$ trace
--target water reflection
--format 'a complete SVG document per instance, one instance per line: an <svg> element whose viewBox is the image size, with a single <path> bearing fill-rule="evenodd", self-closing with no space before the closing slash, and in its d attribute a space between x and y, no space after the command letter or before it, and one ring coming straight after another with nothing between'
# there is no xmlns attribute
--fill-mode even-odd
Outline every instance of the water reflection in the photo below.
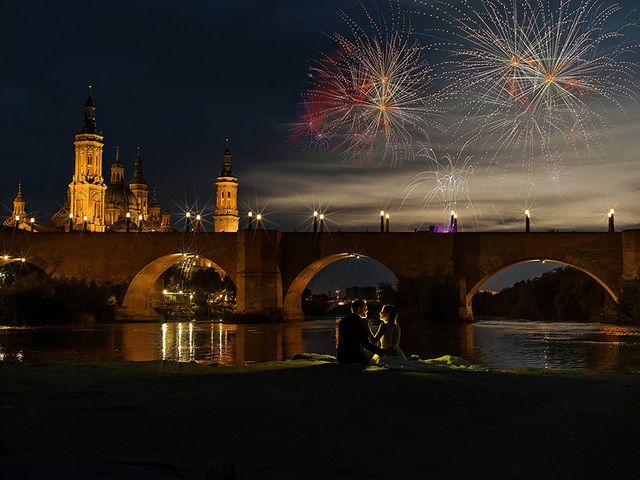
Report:
<svg viewBox="0 0 640 480"><path fill-rule="evenodd" d="M240 325L204 322L132 323L86 326L21 328L0 327L0 361L24 362L64 362L143 361L162 360L186 362L191 361L232 365L287 359L300 352L334 353L337 333L335 319L302 323L269 325ZM556 369L640 369L640 329L613 325L511 321L498 320L461 325L418 327L403 326L401 346L406 353L428 358L449 354L461 356L475 363L496 368L530 367Z"/></svg>
<svg viewBox="0 0 640 480"><path fill-rule="evenodd" d="M161 335L157 335L158 325L140 324L123 324L120 333L121 357L114 360L145 361L158 359L185 362L191 361L202 362L212 362L228 365L251 363L285 359L303 351L303 331L310 331L306 324L268 325L241 325L201 322L180 322L178 323L164 323L159 326Z"/></svg>
<svg viewBox="0 0 640 480"><path fill-rule="evenodd" d="M595 324L583 324L555 322L488 321L474 324L476 339L475 346L476 360L486 365L501 368L512 366L554 369L588 369L592 370L613 369L640 369L640 328Z"/></svg>

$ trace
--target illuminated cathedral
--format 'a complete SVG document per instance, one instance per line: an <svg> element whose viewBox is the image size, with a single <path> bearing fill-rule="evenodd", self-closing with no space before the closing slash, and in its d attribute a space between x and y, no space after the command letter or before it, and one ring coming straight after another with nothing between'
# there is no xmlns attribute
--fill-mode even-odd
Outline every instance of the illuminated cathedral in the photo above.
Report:
<svg viewBox="0 0 640 480"><path fill-rule="evenodd" d="M52 225L41 225L26 213L26 201L23 196L21 181L14 201L12 215L3 222L3 226L35 231L69 231L76 230L96 232L174 232L171 211L163 210L157 200L154 190L149 200L150 187L144 177L142 152L138 146L132 176L128 184L125 179L125 167L121 160L119 146L115 146L115 159L111 165L108 184L103 175L103 161L104 137L97 127L94 103L90 86L87 100L84 107L84 124L75 137L74 171L62 206L52 217ZM238 178L233 174L230 151L227 147L223 154L223 164L221 172L214 182L215 208L212 220L214 232L234 232L238 230L239 218L237 204ZM197 223L188 228L192 231L204 231L199 214Z"/></svg>

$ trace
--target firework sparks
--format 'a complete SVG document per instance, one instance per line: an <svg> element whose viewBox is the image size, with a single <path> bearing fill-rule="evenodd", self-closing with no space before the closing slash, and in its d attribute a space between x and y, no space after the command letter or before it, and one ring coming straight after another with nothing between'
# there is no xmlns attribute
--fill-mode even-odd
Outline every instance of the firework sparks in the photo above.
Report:
<svg viewBox="0 0 640 480"><path fill-rule="evenodd" d="M434 203L440 204L445 220L451 212L462 207L473 207L470 197L470 184L473 173L472 157L464 154L464 146L455 157L446 153L440 157L430 148L424 147L419 151L418 156L426 158L432 169L418 173L409 180L404 187L404 202L417 189L428 186L429 190L422 197L423 208L426 209Z"/></svg>
<svg viewBox="0 0 640 480"><path fill-rule="evenodd" d="M428 4L418 0L430 10L429 15L443 21L449 28L438 32L438 36L450 36L448 47L455 58L443 64L450 80L446 90L448 96L463 99L466 114L464 122L470 120L480 125L485 141L493 143L498 152L520 151L524 162L529 162L535 150L549 159L561 159L560 151L567 145L576 150L581 144L589 151L600 144L598 130L608 127L607 110L613 107L623 110L622 98L635 98L637 90L637 65L624 57L636 47L628 44L624 33L629 24L616 29L613 25L622 7L603 0L479 0L480 8L474 9L469 0L462 0L459 8L447 2L436 0ZM522 165L530 173L533 165Z"/></svg>
<svg viewBox="0 0 640 480"><path fill-rule="evenodd" d="M424 49L412 36L410 27L396 5L389 24L378 25L366 11L369 28L363 28L343 13L339 14L351 31L349 38L338 33L330 36L337 46L337 51L314 62L310 68L311 88L305 93L300 121L294 128L294 136L313 148L326 147L343 152L348 159L366 163L374 159L374 155L380 155L379 161L397 164L414 156L414 137L423 140L428 139L427 128L437 127L435 99L428 92L431 71L424 57Z"/></svg>

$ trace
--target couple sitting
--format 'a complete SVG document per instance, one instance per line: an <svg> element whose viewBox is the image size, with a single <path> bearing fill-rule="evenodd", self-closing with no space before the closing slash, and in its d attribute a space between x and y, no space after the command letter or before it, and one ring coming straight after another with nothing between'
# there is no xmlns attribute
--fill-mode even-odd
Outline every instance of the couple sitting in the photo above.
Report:
<svg viewBox="0 0 640 480"><path fill-rule="evenodd" d="M337 361L345 364L350 363L369 364L372 356L367 354L365 350L374 354L374 360L378 363L384 363L387 358L392 357L396 359L407 360L399 345L401 331L396 322L397 318L397 308L392 305L384 305L380 313L381 323L376 334L374 336L369 327L367 319L368 308L365 300L359 299L352 302L350 314L340 320L338 328Z"/></svg>

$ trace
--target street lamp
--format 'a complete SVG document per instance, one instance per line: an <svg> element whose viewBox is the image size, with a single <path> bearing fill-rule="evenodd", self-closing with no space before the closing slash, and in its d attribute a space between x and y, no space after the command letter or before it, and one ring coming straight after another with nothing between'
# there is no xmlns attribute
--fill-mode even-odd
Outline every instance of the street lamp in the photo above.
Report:
<svg viewBox="0 0 640 480"><path fill-rule="evenodd" d="M385 224L385 231L388 233L390 230L390 217L389 213L386 213L385 216L386 223Z"/></svg>
<svg viewBox="0 0 640 480"><path fill-rule="evenodd" d="M251 230L253 229L253 213L254 212L250 211L248 213L248 229Z"/></svg>
<svg viewBox="0 0 640 480"><path fill-rule="evenodd" d="M256 229L261 229L262 227L262 216L261 214L257 214L256 219Z"/></svg>
<svg viewBox="0 0 640 480"><path fill-rule="evenodd" d="M320 232L324 232L325 225L324 218L325 218L323 213L322 212L319 216L320 228Z"/></svg>
<svg viewBox="0 0 640 480"><path fill-rule="evenodd" d="M35 222L35 218L33 217L30 218L30 222L31 232L35 231L34 230Z"/></svg>
<svg viewBox="0 0 640 480"><path fill-rule="evenodd" d="M449 231L453 232L454 230L454 223L455 217L456 215L455 210L451 210L450 217L450 222Z"/></svg>
<svg viewBox="0 0 640 480"><path fill-rule="evenodd" d="M317 210L314 210L313 215L313 232L316 233L317 233L318 229L318 216L319 214Z"/></svg>
<svg viewBox="0 0 640 480"><path fill-rule="evenodd" d="M189 232L190 230L191 223L190 218L191 220L191 213L187 211L185 216L186 218L185 228L185 232Z"/></svg>
<svg viewBox="0 0 640 480"><path fill-rule="evenodd" d="M611 208L608 213L608 232L611 233L615 232L615 216L614 218L615 210Z"/></svg>
<svg viewBox="0 0 640 480"><path fill-rule="evenodd" d="M86 231L88 220L88 216L84 215L83 218L83 231Z"/></svg>
<svg viewBox="0 0 640 480"><path fill-rule="evenodd" d="M527 210L525 210L525 229L526 233L529 233L530 231L530 212L527 208Z"/></svg>
<svg viewBox="0 0 640 480"><path fill-rule="evenodd" d="M384 231L384 226L385 214L384 210L381 210L380 213L380 232L383 233Z"/></svg>
<svg viewBox="0 0 640 480"><path fill-rule="evenodd" d="M142 232L143 224L143 216L144 215L140 214L138 216L138 232Z"/></svg>

